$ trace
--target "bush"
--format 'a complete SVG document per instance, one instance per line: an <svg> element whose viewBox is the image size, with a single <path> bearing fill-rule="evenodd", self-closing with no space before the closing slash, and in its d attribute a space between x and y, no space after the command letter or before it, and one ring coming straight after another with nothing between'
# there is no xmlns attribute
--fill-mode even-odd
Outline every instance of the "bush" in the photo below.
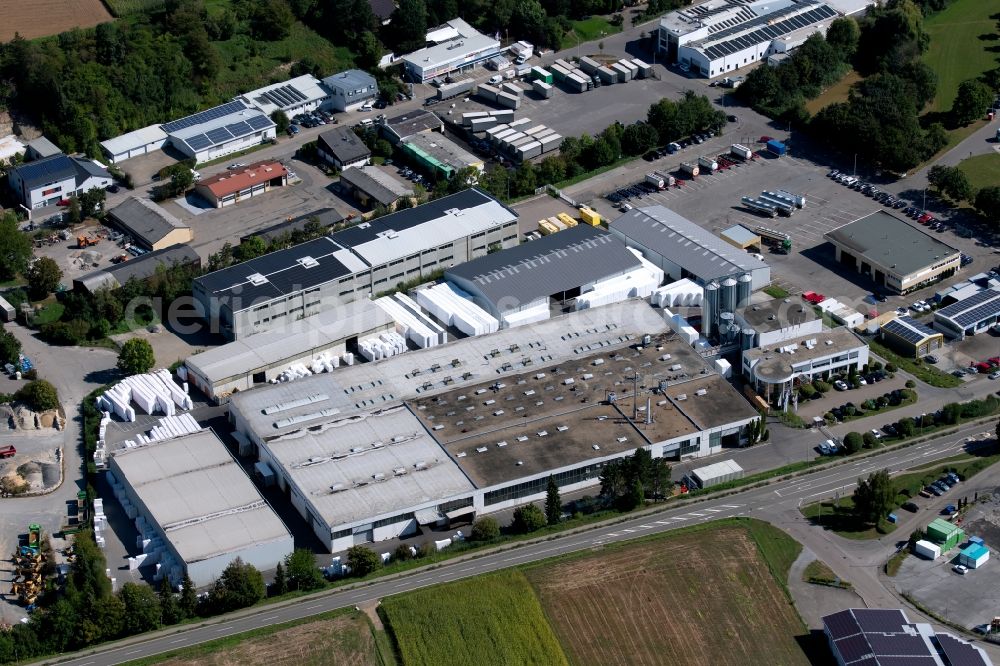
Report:
<svg viewBox="0 0 1000 666"><path fill-rule="evenodd" d="M253 565L243 562L241 558L237 558L228 565L215 585L209 595L208 603L212 612L221 613L251 606L265 597L266 587L262 575Z"/></svg>
<svg viewBox="0 0 1000 666"><path fill-rule="evenodd" d="M863 439L860 433L853 431L847 434L844 438L844 446L847 454L849 455L854 454L861 450L863 443Z"/></svg>
<svg viewBox="0 0 1000 666"><path fill-rule="evenodd" d="M409 560L414 557L410 550L410 546L400 543L394 550L392 554L392 560L401 562Z"/></svg>
<svg viewBox="0 0 1000 666"><path fill-rule="evenodd" d="M477 519L474 523L471 530L470 539L476 542L490 542L500 538L500 526L494 517L485 516Z"/></svg>
<svg viewBox="0 0 1000 666"><path fill-rule="evenodd" d="M821 393L826 393L832 389L832 385L822 380L817 379L812 382L813 388L817 391Z"/></svg>
<svg viewBox="0 0 1000 666"><path fill-rule="evenodd" d="M380 556L369 548L362 546L353 546L347 550L347 564L355 576L363 577L377 570L382 565Z"/></svg>
<svg viewBox="0 0 1000 666"><path fill-rule="evenodd" d="M873 449L878 447L879 442L875 435L869 431L867 431L862 436L864 448L869 449Z"/></svg>
<svg viewBox="0 0 1000 666"><path fill-rule="evenodd" d="M30 382L18 390L14 395L15 400L24 403L35 411L44 411L58 408L59 404L58 395L54 386L46 380L36 380Z"/></svg>
<svg viewBox="0 0 1000 666"><path fill-rule="evenodd" d="M307 549L298 548L286 558L285 563L286 578L289 589L308 591L317 589L325 585L322 573L316 565L313 553Z"/></svg>
<svg viewBox="0 0 1000 666"><path fill-rule="evenodd" d="M892 363L886 363L885 368L886 372L890 373L894 373L897 372L897 367Z"/></svg>
<svg viewBox="0 0 1000 666"><path fill-rule="evenodd" d="M542 528L547 524L547 519L543 511L533 503L518 507L514 512L511 527L514 532L522 534L530 533Z"/></svg>
<svg viewBox="0 0 1000 666"><path fill-rule="evenodd" d="M118 357L117 365L120 370L127 375L143 374L149 371L155 363L155 355L149 342L141 338L132 338L124 343Z"/></svg>
<svg viewBox="0 0 1000 666"><path fill-rule="evenodd" d="M810 384L802 384L799 388L799 392L801 396L805 399L811 399L817 394L817 390Z"/></svg>
<svg viewBox="0 0 1000 666"><path fill-rule="evenodd" d="M905 382L905 387L909 389L911 389L915 388L916 384L914 380L910 379Z"/></svg>

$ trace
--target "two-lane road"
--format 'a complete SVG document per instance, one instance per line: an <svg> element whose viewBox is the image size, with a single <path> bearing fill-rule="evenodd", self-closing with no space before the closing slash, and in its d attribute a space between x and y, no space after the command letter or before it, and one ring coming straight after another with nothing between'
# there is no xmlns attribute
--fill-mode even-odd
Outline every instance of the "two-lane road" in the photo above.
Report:
<svg viewBox="0 0 1000 666"><path fill-rule="evenodd" d="M764 516L760 509L772 510L777 506L794 507L801 503L832 495L836 492L849 493L860 474L885 467L895 472L954 455L962 449L968 438L989 428L980 425L967 427L954 434L909 447L889 451L812 474L706 501L683 503L669 510L650 512L619 522L603 523L590 528L498 550L482 556L470 555L431 568L415 570L343 590L320 593L301 600L257 608L199 625L163 631L150 638L128 641L66 658L46 660L45 664L59 662L78 666L108 666L197 644L249 630L308 617L325 612L440 583L457 580L567 553L600 548L605 544L670 530L715 519L736 516Z"/></svg>

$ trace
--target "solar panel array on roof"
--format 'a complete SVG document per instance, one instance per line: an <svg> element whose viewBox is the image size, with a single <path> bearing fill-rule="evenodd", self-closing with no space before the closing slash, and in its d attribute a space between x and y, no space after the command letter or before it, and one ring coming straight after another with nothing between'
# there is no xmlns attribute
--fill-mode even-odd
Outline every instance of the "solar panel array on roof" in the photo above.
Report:
<svg viewBox="0 0 1000 666"><path fill-rule="evenodd" d="M950 319L963 328L967 327L1000 312L1000 292L992 289L985 289L964 299L939 310L937 314L942 317Z"/></svg>
<svg viewBox="0 0 1000 666"><path fill-rule="evenodd" d="M883 325L883 329L910 343L917 343L929 336L936 335L935 331L910 317L904 316L890 321Z"/></svg>
<svg viewBox="0 0 1000 666"><path fill-rule="evenodd" d="M938 634L937 638L940 646L951 666L987 666L989 663L975 647L950 635L944 634Z"/></svg>
<svg viewBox="0 0 1000 666"><path fill-rule="evenodd" d="M180 119L163 124L162 129L169 134L179 130L214 120L230 114L245 110L247 107L243 102L237 101L233 101Z"/></svg>
<svg viewBox="0 0 1000 666"><path fill-rule="evenodd" d="M246 122L241 121L226 126L226 130L230 132L234 137L239 136L244 136L253 132L253 128Z"/></svg>
<svg viewBox="0 0 1000 666"><path fill-rule="evenodd" d="M211 146L213 142L204 134L200 134L189 138L185 141L193 150L198 151L202 150Z"/></svg>
<svg viewBox="0 0 1000 666"><path fill-rule="evenodd" d="M270 103L282 108L287 108L295 105L307 100L307 96L295 88L289 85L285 85L280 87L265 91L257 98L258 102Z"/></svg>
<svg viewBox="0 0 1000 666"><path fill-rule="evenodd" d="M867 633L871 632L890 633L899 632L902 626L907 623L907 617L898 609L853 609L852 612L857 623L862 631Z"/></svg>
<svg viewBox="0 0 1000 666"><path fill-rule="evenodd" d="M264 116L253 116L244 121L250 126L252 130L257 131L270 127L272 123L270 119Z"/></svg>
<svg viewBox="0 0 1000 666"><path fill-rule="evenodd" d="M873 654L864 634L858 634L835 641L836 646L845 663L851 664L864 657Z"/></svg>
<svg viewBox="0 0 1000 666"><path fill-rule="evenodd" d="M733 54L761 43L768 42L799 29L810 26L837 15L836 11L825 5L819 5L817 8L775 23L765 25L776 18L773 13L719 32L711 37L711 45L703 48L704 53L711 59L716 59ZM735 35L748 29L754 25L761 25L757 30L719 42L718 40L729 35ZM800 7L796 6L791 9L796 10Z"/></svg>

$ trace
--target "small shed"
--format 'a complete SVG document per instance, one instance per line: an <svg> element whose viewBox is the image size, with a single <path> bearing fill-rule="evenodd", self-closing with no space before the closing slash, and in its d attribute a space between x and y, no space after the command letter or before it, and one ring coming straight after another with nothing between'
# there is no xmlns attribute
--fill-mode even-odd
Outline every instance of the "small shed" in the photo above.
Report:
<svg viewBox="0 0 1000 666"><path fill-rule="evenodd" d="M929 540L940 545L942 552L946 552L956 546L965 538L963 530L956 525L940 518L937 518L928 525L926 532Z"/></svg>
<svg viewBox="0 0 1000 666"><path fill-rule="evenodd" d="M741 225L735 225L719 233L720 237L728 243L742 250L746 250L751 247L761 247L761 236Z"/></svg>
<svg viewBox="0 0 1000 666"><path fill-rule="evenodd" d="M984 545L972 543L964 549L960 551L959 558L959 563L971 569L979 568L989 560L989 549Z"/></svg>
<svg viewBox="0 0 1000 666"><path fill-rule="evenodd" d="M726 460L710 465L695 469L690 473L701 489L703 489L742 478L744 474L744 470L733 460Z"/></svg>

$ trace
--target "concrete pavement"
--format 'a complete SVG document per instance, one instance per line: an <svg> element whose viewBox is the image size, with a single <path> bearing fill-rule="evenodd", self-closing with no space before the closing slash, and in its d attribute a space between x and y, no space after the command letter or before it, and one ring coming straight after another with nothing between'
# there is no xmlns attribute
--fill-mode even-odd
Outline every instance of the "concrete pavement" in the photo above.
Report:
<svg viewBox="0 0 1000 666"><path fill-rule="evenodd" d="M774 522L817 554L840 576L852 581L867 606L896 606L905 605L881 584L872 568L881 564L895 548L883 540L844 545L841 539L809 525L795 508L801 503L851 488L859 475L884 466L895 472L915 464L923 464L954 455L966 436L982 430L982 426L964 428L952 435L905 448L891 450L811 474L702 501L680 502L667 509L661 507L547 538L505 546L485 553L462 556L450 561L296 600L247 610L193 626L172 629L73 655L66 655L42 663L60 662L77 666L107 666L213 640L257 628L311 616L345 606L363 604L386 596L582 550L599 550L605 545L725 517L751 516ZM981 643L993 659L1000 659L1000 647ZM910 614L925 619L913 610Z"/></svg>

